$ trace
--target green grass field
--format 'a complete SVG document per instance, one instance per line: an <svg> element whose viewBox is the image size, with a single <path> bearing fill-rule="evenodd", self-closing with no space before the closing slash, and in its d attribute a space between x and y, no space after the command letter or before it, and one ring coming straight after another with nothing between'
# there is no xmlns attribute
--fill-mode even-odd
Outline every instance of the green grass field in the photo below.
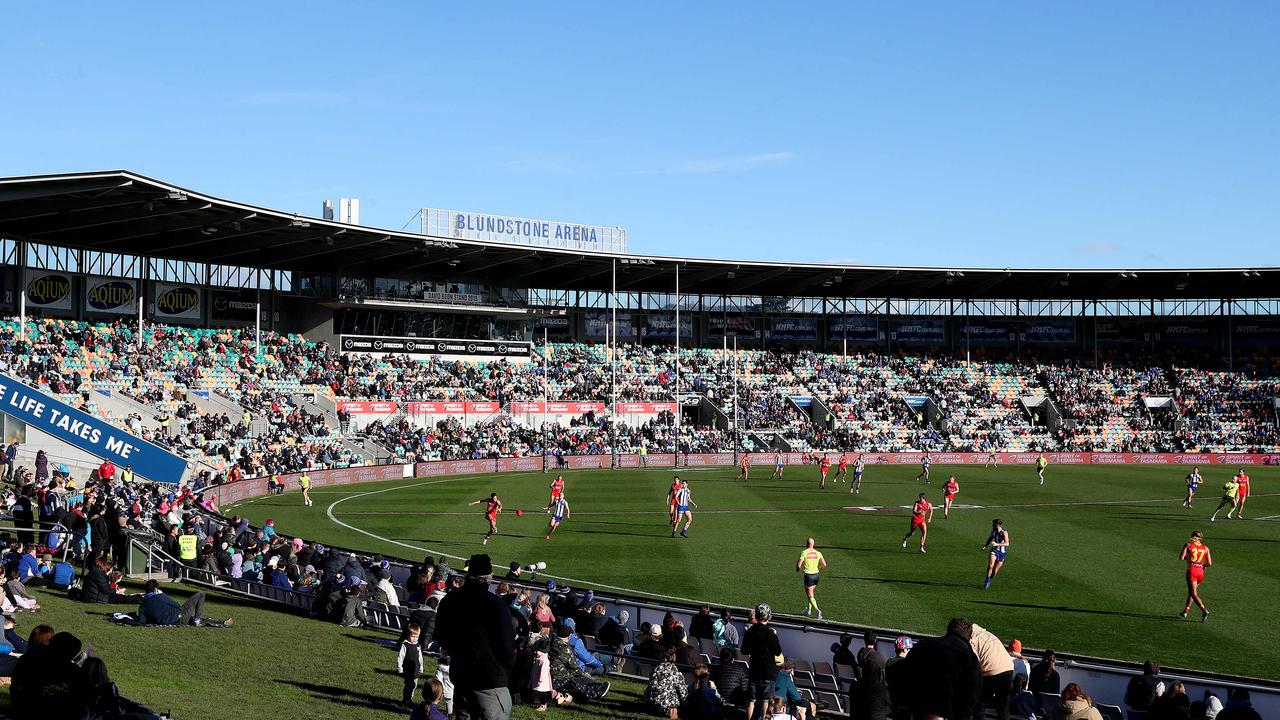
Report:
<svg viewBox="0 0 1280 720"><path fill-rule="evenodd" d="M1222 483L1234 468L1205 467L1206 483L1193 510L1181 508L1185 467L1051 466L1043 488L1028 467L982 468L934 466L932 486L915 482L915 466L869 466L860 496L850 496L847 484L817 488L815 467L791 466L784 481L768 481L768 469L756 468L751 483L733 482L733 469L685 471L698 506L690 539L672 539L666 523L665 496L672 470L574 471L565 476L574 515L547 543L545 505L550 477L537 473L406 480L316 491L314 507L304 508L297 492L249 501L227 511L244 513L257 524L272 516L282 532L417 560L428 553L466 557L484 549L498 564L545 561L549 572L569 584L737 606L768 602L781 614L803 609L803 595L794 564L806 536L815 536L830 565L818 590L826 619L927 633L938 633L951 615L966 615L1007 639L1017 637L1030 647L1134 661L1155 657L1166 665L1277 679L1280 672L1274 661L1280 630L1271 620L1280 585L1280 469L1251 468L1254 495L1245 510L1250 520L1207 522ZM1204 531L1215 560L1201 591L1213 614L1207 624L1175 618L1185 599L1184 566L1176 556L1193 528ZM937 514L924 556L913 542L901 549L910 504L922 488L940 503L940 484L954 471L961 485L958 506L947 521ZM990 591L981 590L987 555L980 550L995 516L1004 520L1012 539L1009 561ZM500 518L500 534L482 549L482 510L465 504L497 491L507 510ZM847 505L890 510L849 511Z"/></svg>
<svg viewBox="0 0 1280 720"><path fill-rule="evenodd" d="M386 633L339 627L278 610L280 606L216 592L205 605L206 615L235 618L231 629L120 627L105 620L111 611L133 612L137 607L92 605L69 601L59 593L36 590L43 607L38 613L18 615L18 630L25 637L35 625L43 623L74 634L104 660L122 695L179 719L236 720L242 718L347 718L353 720L403 720L409 712L400 705L401 680L395 674L395 651L379 644L393 638ZM643 684L619 680L603 702L579 707L554 708L542 715L527 707L518 707L512 717L528 720L536 717L569 720L603 717L637 720L648 716L640 707ZM165 591L181 602L193 589L166 584ZM9 708L8 687L0 687L0 714ZM428 659L427 672L434 673L434 662Z"/></svg>

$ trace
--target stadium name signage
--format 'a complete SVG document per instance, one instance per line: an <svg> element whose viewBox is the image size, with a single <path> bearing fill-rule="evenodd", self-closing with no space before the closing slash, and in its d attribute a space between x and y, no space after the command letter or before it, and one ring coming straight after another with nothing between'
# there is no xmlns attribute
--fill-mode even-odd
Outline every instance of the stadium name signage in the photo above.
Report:
<svg viewBox="0 0 1280 720"><path fill-rule="evenodd" d="M468 233L505 235L527 239L562 240L578 243L586 242L593 243L599 242L597 228L591 226L471 213L454 212L453 227L456 233L466 236Z"/></svg>
<svg viewBox="0 0 1280 720"><path fill-rule="evenodd" d="M120 466L131 465L138 475L152 481L174 483L180 481L186 469L186 461L175 454L125 432L102 420L70 406L7 375L0 374L0 411L59 440L99 458L108 459Z"/></svg>
<svg viewBox="0 0 1280 720"><path fill-rule="evenodd" d="M478 357L529 357L531 344L524 341L494 341L354 335L341 335L340 346L344 352L362 352L419 355L458 355Z"/></svg>

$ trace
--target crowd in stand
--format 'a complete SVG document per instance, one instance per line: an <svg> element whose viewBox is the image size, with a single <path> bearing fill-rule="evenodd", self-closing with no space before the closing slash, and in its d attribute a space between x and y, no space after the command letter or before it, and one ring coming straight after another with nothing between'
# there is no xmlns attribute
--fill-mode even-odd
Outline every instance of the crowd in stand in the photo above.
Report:
<svg viewBox="0 0 1280 720"><path fill-rule="evenodd" d="M752 446L755 439L776 438L793 449L892 451L918 450L1269 451L1280 449L1274 404L1278 382L1264 368L1224 372L1184 363L1169 371L1164 363L1140 355L1107 357L1099 364L1066 353L1050 359L966 362L943 355L822 354L810 351L685 349L679 359L680 392L705 395L730 419L736 416L742 433L727 432L724 421L681 425L681 452L717 452ZM298 405L293 398L304 389L337 398L385 400L467 400L505 403L516 400L631 401L674 401L677 365L673 348L623 343L614 348L567 343L535 348L529 362L444 360L438 357L350 355L297 336L263 333L260 353L252 330L202 330L149 324L141 353L131 325L30 319L25 342L12 320L0 327L1 368L102 415L93 389L114 389L156 410L150 418L139 412L109 420L205 465L215 478L367 463L366 454L345 441L341 425ZM675 429L658 417L628 425L620 419L534 426L504 414L471 427L448 423L416 428L409 418L394 417L366 428L371 440L392 456L421 459L458 459L550 453L563 455L675 450ZM244 408L241 419L202 409L189 393L200 386L227 397ZM1045 417L1021 406L1021 396L1047 396L1063 420L1051 433ZM812 412L790 398L813 398Z"/></svg>

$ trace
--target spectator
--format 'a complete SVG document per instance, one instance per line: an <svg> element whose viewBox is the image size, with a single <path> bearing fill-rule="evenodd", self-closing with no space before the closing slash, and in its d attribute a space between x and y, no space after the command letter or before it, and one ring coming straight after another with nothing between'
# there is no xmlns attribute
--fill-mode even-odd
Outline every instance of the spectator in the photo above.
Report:
<svg viewBox="0 0 1280 720"><path fill-rule="evenodd" d="M1053 720L1103 720L1101 713L1094 707L1091 699L1077 683L1070 683L1062 690L1060 703L1054 711L1050 714Z"/></svg>
<svg viewBox="0 0 1280 720"><path fill-rule="evenodd" d="M565 617L562 622L562 626L570 631L567 641L581 670L592 675L601 675L607 672L607 664L611 661L606 656L596 655L588 651L581 639L576 633L576 623L572 617Z"/></svg>
<svg viewBox="0 0 1280 720"><path fill-rule="evenodd" d="M437 678L428 678L423 685L423 700L415 708L409 720L448 720L448 715L444 707L444 689L442 683Z"/></svg>
<svg viewBox="0 0 1280 720"><path fill-rule="evenodd" d="M616 616L609 617L604 623L597 634L597 645L614 654L617 666L621 664L621 656L629 651L631 645L630 630L626 627L629 620L629 613L625 610L620 610Z"/></svg>
<svg viewBox="0 0 1280 720"><path fill-rule="evenodd" d="M1055 669L1056 661L1056 652L1050 649L1043 654L1041 660L1032 667L1029 679L1029 690L1039 698L1042 693L1057 695L1061 694L1061 682L1059 674Z"/></svg>
<svg viewBox="0 0 1280 720"><path fill-rule="evenodd" d="M1175 680L1169 687L1167 692L1162 693L1151 705L1147 715L1148 720L1190 720L1190 701L1186 693L1183 683Z"/></svg>
<svg viewBox="0 0 1280 720"><path fill-rule="evenodd" d="M914 640L907 636L899 636L894 640L895 653L894 657L890 658L886 661L886 668L891 667L896 663L906 658L908 654L914 645Z"/></svg>
<svg viewBox="0 0 1280 720"><path fill-rule="evenodd" d="M713 642L717 649L727 648L736 652L740 643L739 634L731 619L731 614L728 608L723 608L713 624Z"/></svg>
<svg viewBox="0 0 1280 720"><path fill-rule="evenodd" d="M651 625L647 623L641 629L647 631L640 643L633 648L632 654L638 658L653 660L659 660L665 656L666 647L660 643L661 627L655 624Z"/></svg>
<svg viewBox="0 0 1280 720"><path fill-rule="evenodd" d="M92 696L90 703L90 708L95 718L102 718L106 720L111 720L124 717L123 705L116 684L111 681L104 661L97 657L88 657L82 664Z"/></svg>
<svg viewBox="0 0 1280 720"><path fill-rule="evenodd" d="M167 626L186 626L229 627L234 623L230 617L223 621L212 620L202 615L206 594L202 592L196 592L181 605L160 590L158 581L151 579L145 583L143 597L139 604L137 620L144 624Z"/></svg>
<svg viewBox="0 0 1280 720"><path fill-rule="evenodd" d="M662 656L662 660L654 669L650 676L644 695L646 701L661 714L672 720L679 718L679 710L688 697L689 691L682 674L676 665L677 655L675 648L667 648Z"/></svg>
<svg viewBox="0 0 1280 720"><path fill-rule="evenodd" d="M994 710L998 720L1007 720L1009 700L1013 674L1013 660L997 636L978 625L973 624L970 645L978 659L981 678L981 691L979 704L974 711L975 716L982 718L986 709Z"/></svg>
<svg viewBox="0 0 1280 720"><path fill-rule="evenodd" d="M80 720L88 715L92 694L85 670L78 664L82 646L79 639L67 632L53 634L50 628L47 644L31 642L28 653L21 658L15 666L10 693L10 711L15 720ZM40 626L37 630L48 627Z"/></svg>
<svg viewBox="0 0 1280 720"><path fill-rule="evenodd" d="M723 700L710 676L710 671L707 665L702 662L694 667L693 678L684 707L684 717L688 720L721 720L724 716L724 705Z"/></svg>
<svg viewBox="0 0 1280 720"><path fill-rule="evenodd" d="M887 660L877 649L878 638L874 632L868 631L863 635L864 646L857 654L855 661L857 682L850 687L850 714L853 720L886 720L893 709L886 679Z"/></svg>
<svg viewBox="0 0 1280 720"><path fill-rule="evenodd" d="M3 625L4 627L3 640L11 645L14 653L21 655L26 653L28 648L28 641L20 636L16 630L16 619L12 613L5 613L3 616Z"/></svg>
<svg viewBox="0 0 1280 720"><path fill-rule="evenodd" d="M1124 698L1125 703L1131 710L1148 711L1158 697L1162 696L1166 688L1160 677L1160 669L1155 660L1148 660L1144 663L1142 675L1133 677L1128 682Z"/></svg>
<svg viewBox="0 0 1280 720"><path fill-rule="evenodd" d="M751 626L744 634L741 650L748 657L749 669L750 692L746 708L747 720L753 720L757 705L762 714L765 710L765 704L772 695L774 682L777 677L783 651L775 629L769 625L772 615L771 606L761 603L755 607L756 624Z"/></svg>
<svg viewBox="0 0 1280 720"><path fill-rule="evenodd" d="M1038 698L1028 690L1028 679L1025 674L1019 673L1014 675L1011 691L1011 702L1010 706L1013 714L1031 720L1037 720L1042 714Z"/></svg>
<svg viewBox="0 0 1280 720"><path fill-rule="evenodd" d="M724 647L720 652L717 665L714 674L714 681L722 698L739 707L745 706L749 696L749 684L747 670L742 663L736 661L734 651Z"/></svg>
<svg viewBox="0 0 1280 720"><path fill-rule="evenodd" d="M499 597L489 592L488 583L492 575L492 565L489 555L477 554L470 557L466 581L461 588L449 594L441 601L437 620L436 639L452 660L450 676L454 684L454 711L458 720L507 720L511 711L511 698L507 685L507 674L513 666L515 645L514 624L508 609Z"/></svg>
<svg viewBox="0 0 1280 720"><path fill-rule="evenodd" d="M890 685L895 686L894 697L903 699L917 716L932 715L955 720L969 720L977 702L981 685L978 661L970 645L973 627L967 619L957 617L950 621L944 636L922 640L914 646L908 657L892 666L889 676Z"/></svg>
<svg viewBox="0 0 1280 720"><path fill-rule="evenodd" d="M6 581L4 587L5 599L16 608L31 610L38 610L40 606L35 596L28 593L23 583L19 580L17 570L11 567L4 570Z"/></svg>
<svg viewBox="0 0 1280 720"><path fill-rule="evenodd" d="M96 559L83 579L79 599L85 602L106 604L113 603L132 602L132 598L128 594L116 592L115 583L118 576L117 572L113 570L111 561L103 556Z"/></svg>
<svg viewBox="0 0 1280 720"><path fill-rule="evenodd" d="M1217 715L1215 720L1261 720L1261 716L1252 706L1248 690L1241 688L1236 688L1229 692L1228 701Z"/></svg>
<svg viewBox="0 0 1280 720"><path fill-rule="evenodd" d="M419 644L424 652L431 651L436 645L434 637L437 615L437 610L439 601L435 598L428 598L424 604L410 612L410 621L418 624L420 628Z"/></svg>
<svg viewBox="0 0 1280 720"><path fill-rule="evenodd" d="M689 644L695 646L701 651L708 651L713 643L715 634L714 627L714 620L709 606L703 605L691 619L688 630Z"/></svg>
<svg viewBox="0 0 1280 720"><path fill-rule="evenodd" d="M399 644L397 663L397 671L403 680L403 692L402 701L409 706L413 707L413 696L417 688L418 680L422 673L423 667L423 657L420 642L421 627L411 620L406 627L406 632Z"/></svg>
<svg viewBox="0 0 1280 720"><path fill-rule="evenodd" d="M1022 654L1022 644L1019 639L1015 638L1010 641L1008 647L1008 651L1013 663L1015 676L1020 673L1025 677L1029 677L1030 672L1030 668Z"/></svg>
<svg viewBox="0 0 1280 720"><path fill-rule="evenodd" d="M766 720L797 720L795 716L788 712L788 705L785 698L777 697L770 697L762 712Z"/></svg>
<svg viewBox="0 0 1280 720"><path fill-rule="evenodd" d="M669 645L677 650L677 661L680 666L687 668L692 668L701 662L701 653L695 648L687 643L684 627L679 625L671 629Z"/></svg>
<svg viewBox="0 0 1280 720"><path fill-rule="evenodd" d="M787 701L787 711L801 720L815 717L817 709L815 705L802 695L794 681L795 664L793 660L785 659L774 681L773 697L781 697Z"/></svg>
<svg viewBox="0 0 1280 720"><path fill-rule="evenodd" d="M854 637L848 633L842 633L839 637L837 642L832 644L830 648L833 657L832 664L837 676L844 677L856 677L857 660L850 647ZM841 673L840 667L848 667L848 673Z"/></svg>

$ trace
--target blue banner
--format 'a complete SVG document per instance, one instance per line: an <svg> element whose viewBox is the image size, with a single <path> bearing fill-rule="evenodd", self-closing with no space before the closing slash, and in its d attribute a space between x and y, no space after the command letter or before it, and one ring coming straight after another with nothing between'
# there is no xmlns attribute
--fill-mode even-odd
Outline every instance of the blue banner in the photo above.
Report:
<svg viewBox="0 0 1280 720"><path fill-rule="evenodd" d="M778 319L770 319L769 339L776 341L809 342L816 341L818 320L814 318L798 318Z"/></svg>
<svg viewBox="0 0 1280 720"><path fill-rule="evenodd" d="M1260 321L1252 318L1233 325L1234 344L1245 346L1273 346L1280 345L1280 322L1266 320Z"/></svg>
<svg viewBox="0 0 1280 720"><path fill-rule="evenodd" d="M1022 335L1023 341L1031 343L1073 343L1077 342L1076 323L1075 319L1046 319L1044 320L1028 320Z"/></svg>
<svg viewBox="0 0 1280 720"><path fill-rule="evenodd" d="M130 464L136 475L157 482L176 483L180 481L187 465L184 459L160 447L132 435L102 420L70 406L5 374L0 374L0 411L26 423L30 427L41 431L99 458L108 459L121 468Z"/></svg>
<svg viewBox="0 0 1280 720"><path fill-rule="evenodd" d="M941 345L945 343L945 320L930 320L920 319L922 320L900 321L895 324L892 340L903 343Z"/></svg>
<svg viewBox="0 0 1280 720"><path fill-rule="evenodd" d="M883 335L879 332L877 319L873 317L853 315L835 315L830 317L828 321L829 339L833 341L866 342L874 342L883 340Z"/></svg>
<svg viewBox="0 0 1280 720"><path fill-rule="evenodd" d="M642 333L643 338L653 340L673 340L675 336L675 319L674 312L670 313L655 312L648 314L645 318ZM680 319L680 334L682 339L693 339L693 320L690 313L683 313Z"/></svg>
<svg viewBox="0 0 1280 720"><path fill-rule="evenodd" d="M972 320L960 326L957 343L966 343L970 345L1008 345L1014 340L1016 334L1012 326L1005 322L977 320Z"/></svg>

